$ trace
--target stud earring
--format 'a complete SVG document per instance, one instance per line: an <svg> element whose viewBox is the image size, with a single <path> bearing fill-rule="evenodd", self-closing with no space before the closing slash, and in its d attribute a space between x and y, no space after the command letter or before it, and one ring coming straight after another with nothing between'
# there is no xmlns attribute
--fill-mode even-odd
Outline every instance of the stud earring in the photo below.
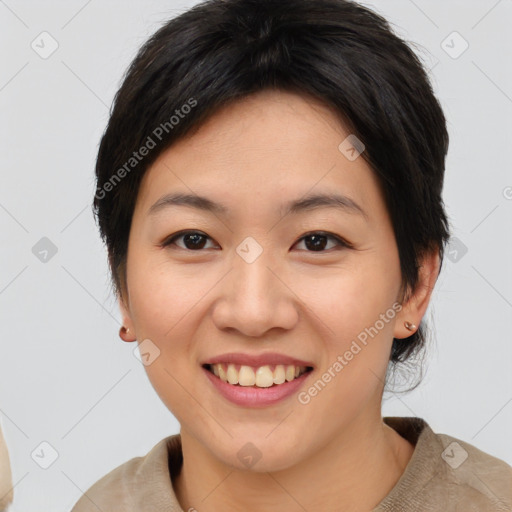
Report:
<svg viewBox="0 0 512 512"><path fill-rule="evenodd" d="M127 335L129 332L129 328L128 328L123 325L119 330L119 336L122 340L123 338L123 336Z"/></svg>
<svg viewBox="0 0 512 512"><path fill-rule="evenodd" d="M414 331L416 329L416 325L411 323L407 321L405 321L404 324L407 329L411 331Z"/></svg>

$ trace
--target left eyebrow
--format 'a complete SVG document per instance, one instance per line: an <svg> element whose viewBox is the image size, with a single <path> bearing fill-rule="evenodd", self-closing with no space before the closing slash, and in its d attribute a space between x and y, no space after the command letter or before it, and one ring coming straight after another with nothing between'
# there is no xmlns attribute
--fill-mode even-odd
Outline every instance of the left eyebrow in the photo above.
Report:
<svg viewBox="0 0 512 512"><path fill-rule="evenodd" d="M359 204L349 197L341 194L313 194L297 200L292 201L285 206L283 213L283 215L301 213L299 212L320 208L335 208L347 213L354 214L359 214L368 220L368 215L365 211Z"/></svg>
<svg viewBox="0 0 512 512"><path fill-rule="evenodd" d="M358 214L368 220L368 215L363 208L350 197L340 194L314 194L295 200L290 201L281 208L281 215L296 214L306 211L321 208L335 208L350 214ZM170 206L185 206L225 216L229 214L229 209L224 205L213 201L206 197L193 194L174 193L165 195L158 199L148 210L148 215L154 215L158 212Z"/></svg>

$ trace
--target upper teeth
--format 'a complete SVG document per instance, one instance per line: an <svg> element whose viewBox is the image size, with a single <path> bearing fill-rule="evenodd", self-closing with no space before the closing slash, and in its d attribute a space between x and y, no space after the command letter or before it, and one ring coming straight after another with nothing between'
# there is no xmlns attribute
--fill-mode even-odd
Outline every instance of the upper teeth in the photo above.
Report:
<svg viewBox="0 0 512 512"><path fill-rule="evenodd" d="M274 384L278 385L291 380L303 374L308 368L304 366L284 365L276 365L274 369L267 365L255 368L243 365L239 366L232 364L223 364L220 363L211 365L210 368L215 375L225 382L235 385L248 386L269 387Z"/></svg>

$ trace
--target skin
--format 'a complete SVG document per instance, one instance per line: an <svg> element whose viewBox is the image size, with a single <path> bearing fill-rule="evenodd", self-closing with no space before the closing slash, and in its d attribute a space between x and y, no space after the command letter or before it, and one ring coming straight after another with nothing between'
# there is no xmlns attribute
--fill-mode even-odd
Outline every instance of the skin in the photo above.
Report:
<svg viewBox="0 0 512 512"><path fill-rule="evenodd" d="M172 482L182 509L241 511L371 510L387 495L403 473L415 447L382 422L381 407L384 380L393 338L409 337L404 321L418 325L426 311L439 269L438 251L426 255L421 263L419 284L402 308L307 406L298 402L296 394L272 406L254 408L237 406L224 399L206 378L200 362L226 352L262 353L275 351L311 362L315 369L300 390L309 388L365 328L371 326L399 299L401 272L393 229L377 179L363 157L349 161L337 147L349 134L330 109L314 99L286 92L264 91L221 109L194 133L162 153L143 178L133 217L128 248L125 289L119 298L125 326L130 329L124 341L151 339L161 355L145 368L153 387L180 424L184 461L180 475ZM329 207L281 216L279 207L310 192L338 192L349 196L365 210L367 217ZM229 208L227 217L183 206L172 206L150 216L147 211L160 197L169 192L199 193ZM345 248L329 238L323 251L317 251L301 237L312 231L326 231L349 241L354 248ZM236 253L237 246L250 235L262 246L263 253L250 265ZM160 245L171 235L188 228L208 235L201 250L182 237L166 248ZM261 452L261 459L248 470L236 454L249 441Z"/></svg>

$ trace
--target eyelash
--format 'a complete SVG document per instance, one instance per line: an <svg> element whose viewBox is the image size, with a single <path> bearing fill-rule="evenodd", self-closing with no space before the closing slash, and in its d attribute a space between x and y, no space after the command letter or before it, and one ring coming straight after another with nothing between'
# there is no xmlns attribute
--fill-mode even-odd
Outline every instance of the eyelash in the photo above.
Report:
<svg viewBox="0 0 512 512"><path fill-rule="evenodd" d="M307 233L300 238L295 244L313 235L319 235L335 241L338 245L338 247L345 248L353 248L352 244L340 237L331 233L323 231L313 231ZM168 247L174 244L176 240L188 234L197 234L212 240L209 236L200 231L192 230L185 230L174 234L167 238L161 245L162 248ZM190 252L200 252L204 249L196 249L198 250L189 249L177 246L180 249ZM314 251L310 251L306 250L306 252L315 253L330 252L329 248L328 250Z"/></svg>

